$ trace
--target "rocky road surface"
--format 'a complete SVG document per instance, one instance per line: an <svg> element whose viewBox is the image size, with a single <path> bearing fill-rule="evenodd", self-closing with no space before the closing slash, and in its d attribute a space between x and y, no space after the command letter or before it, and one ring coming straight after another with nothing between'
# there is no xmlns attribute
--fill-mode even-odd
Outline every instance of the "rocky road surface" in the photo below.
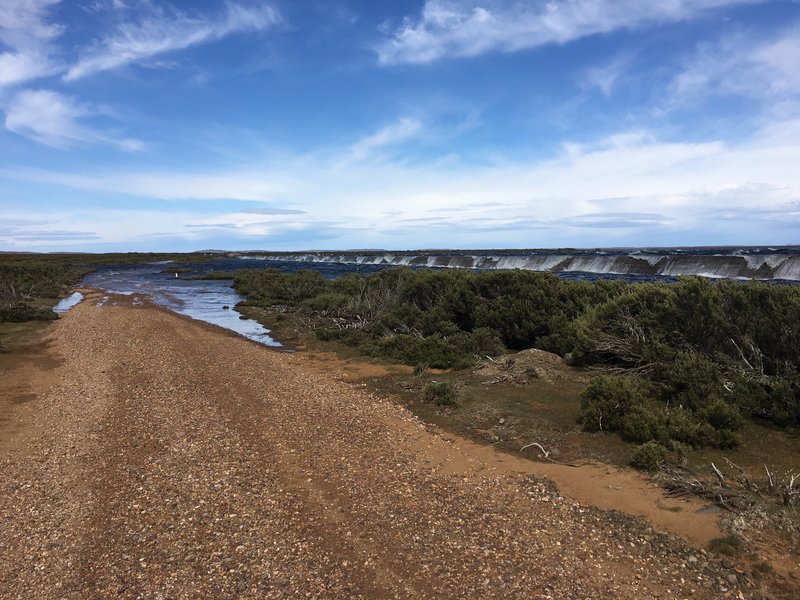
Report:
<svg viewBox="0 0 800 600"><path fill-rule="evenodd" d="M96 292L50 327L48 346L51 385L41 387L22 412L34 421L14 434L21 438L0 448L0 599L191 598L749 598L745 582L716 570L713 559L643 525L564 499L546 483L476 463L476 459L462 456L457 444L424 427L405 409L337 377L307 368L301 355L277 352L218 329L145 305L98 305ZM15 374L4 373L0 386L10 386Z"/></svg>

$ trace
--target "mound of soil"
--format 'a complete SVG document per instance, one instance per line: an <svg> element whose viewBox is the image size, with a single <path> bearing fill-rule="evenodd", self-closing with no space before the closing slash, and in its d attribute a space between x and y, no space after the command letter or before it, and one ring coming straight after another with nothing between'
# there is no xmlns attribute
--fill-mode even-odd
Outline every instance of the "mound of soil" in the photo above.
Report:
<svg viewBox="0 0 800 600"><path fill-rule="evenodd" d="M551 382L568 379L574 381L585 381L589 378L584 371L570 367L560 356L538 349L527 349L516 353L494 358L487 357L475 370L475 375L489 379L488 383L508 383L522 385L526 384L533 380L540 380Z"/></svg>

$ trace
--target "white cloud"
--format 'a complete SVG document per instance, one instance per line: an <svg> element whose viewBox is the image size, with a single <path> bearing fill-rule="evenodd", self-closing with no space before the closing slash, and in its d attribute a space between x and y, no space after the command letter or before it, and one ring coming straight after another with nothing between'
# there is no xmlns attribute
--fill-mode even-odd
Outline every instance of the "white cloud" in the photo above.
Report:
<svg viewBox="0 0 800 600"><path fill-rule="evenodd" d="M450 163L352 162L342 168L343 157L350 157L352 146L332 154L285 158L232 171L200 174L184 172L149 171L94 173L90 178L61 173L9 171L0 175L105 194L123 194L150 199L233 199L270 202L272 206L303 209L303 214L262 215L247 210L211 218L186 217L162 219L165 235L184 225L193 225L193 235L200 235L202 227L230 228L238 234L324 230L331 236L330 247L391 247L435 244L442 246L556 246L585 244L587 230L592 229L592 245L683 243L689 234L696 243L733 243L747 240L774 243L796 242L800 197L800 120L789 120L761 129L747 141L730 145L715 140L693 143L663 141L644 131L624 131L589 144L574 145L545 160L515 159L484 166ZM88 221L74 224L76 230L100 230ZM303 237L297 234L294 247L303 247ZM138 229L135 221L129 222L131 232Z"/></svg>
<svg viewBox="0 0 800 600"><path fill-rule="evenodd" d="M111 11L117 11L126 10L132 8L124 0L95 0L93 3L82 6L83 10L90 13L95 13Z"/></svg>
<svg viewBox="0 0 800 600"><path fill-rule="evenodd" d="M0 17L0 38L6 44L16 46L24 45L29 42L31 38L42 39L52 39L61 33L61 26L46 23L46 14L51 7L58 4L61 0L4 0Z"/></svg>
<svg viewBox="0 0 800 600"><path fill-rule="evenodd" d="M392 145L399 144L413 138L420 132L422 125L417 119L405 117L393 123L384 127L375 133L365 137L359 140L350 147L350 154L347 158L347 162L363 160L369 157L375 150Z"/></svg>
<svg viewBox="0 0 800 600"><path fill-rule="evenodd" d="M12 52L0 53L0 87L13 84L21 83L54 73L57 70L48 57L37 51L31 51L27 52Z"/></svg>
<svg viewBox="0 0 800 600"><path fill-rule="evenodd" d="M0 9L0 43L4 44L8 49L0 54L0 87L21 83L57 72L58 68L51 56L52 52L51 41L61 34L62 28L47 21L47 13L60 0L4 0Z"/></svg>
<svg viewBox="0 0 800 600"><path fill-rule="evenodd" d="M8 130L46 145L58 148L65 148L80 143L95 143L110 144L128 152L144 149L142 141L117 136L83 124L81 120L101 113L95 109L78 103L72 98L50 90L25 90L15 96L6 110L5 126Z"/></svg>
<svg viewBox="0 0 800 600"><path fill-rule="evenodd" d="M128 64L141 62L162 54L218 40L238 32L259 31L276 24L279 20L278 13L271 6L247 7L233 3L227 3L224 14L204 17L192 16L178 9L150 6L147 15L135 22L126 22L119 25L113 33L103 36L82 52L77 62L66 73L65 80L75 80L93 73L112 69Z"/></svg>
<svg viewBox="0 0 800 600"><path fill-rule="evenodd" d="M553 43L564 43L584 37L624 29L633 29L694 18L710 10L738 4L757 3L762 0L653 0L646 2L639 0L578 0L546 1L493 0L458 2L451 0L427 0L418 19L407 18L391 37L378 45L376 49L381 64L414 63L425 63L448 57L468 57L490 52L512 52Z"/></svg>
<svg viewBox="0 0 800 600"><path fill-rule="evenodd" d="M704 99L710 95L741 95L769 100L779 100L800 97L800 25L795 25L777 33L770 39L758 39L750 35L739 34L726 37L715 43L702 45L682 71L673 80L669 101L671 105L682 105Z"/></svg>
<svg viewBox="0 0 800 600"><path fill-rule="evenodd" d="M633 60L631 55L624 55L615 58L609 63L589 69L586 74L584 84L588 87L594 87L599 89L606 97L610 97L614 89L624 75Z"/></svg>

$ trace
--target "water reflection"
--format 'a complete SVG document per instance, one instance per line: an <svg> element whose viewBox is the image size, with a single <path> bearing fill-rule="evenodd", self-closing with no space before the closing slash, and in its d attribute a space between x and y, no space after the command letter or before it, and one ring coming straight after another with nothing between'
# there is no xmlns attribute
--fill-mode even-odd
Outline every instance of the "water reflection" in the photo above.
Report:
<svg viewBox="0 0 800 600"><path fill-rule="evenodd" d="M156 304L180 314L228 329L256 342L273 347L281 347L280 343L270 337L269 330L255 320L244 318L232 308L244 298L230 287L231 280L195 280L190 277L204 274L209 268L186 265L175 266L179 271L165 269L165 263L127 268L101 269L84 279L83 285L99 289L107 293L134 296L133 303L137 304L141 302L137 295L146 297ZM106 304L110 301L105 297L101 303Z"/></svg>
<svg viewBox="0 0 800 600"><path fill-rule="evenodd" d="M75 292L68 297L62 299L53 307L53 311L60 314L66 312L84 299L84 295L79 292Z"/></svg>

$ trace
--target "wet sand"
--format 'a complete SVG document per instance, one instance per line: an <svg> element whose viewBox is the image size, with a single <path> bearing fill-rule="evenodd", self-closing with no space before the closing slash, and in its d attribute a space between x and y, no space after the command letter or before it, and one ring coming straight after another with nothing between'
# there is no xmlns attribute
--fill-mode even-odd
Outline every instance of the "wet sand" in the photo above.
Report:
<svg viewBox="0 0 800 600"><path fill-rule="evenodd" d="M0 426L0 598L493 598L605 598L748 597L747 584L677 537L620 514L596 509L615 490L609 479L575 478L559 492L534 476L549 469L441 433L424 425L400 405L374 396L345 377L313 367L303 355L276 352L227 332L145 304L96 305L102 294L88 292L86 299L50 327L45 340L26 354L2 359L0 370L4 419ZM700 542L709 534L688 532ZM697 515L706 524L715 522L707 515Z"/></svg>

